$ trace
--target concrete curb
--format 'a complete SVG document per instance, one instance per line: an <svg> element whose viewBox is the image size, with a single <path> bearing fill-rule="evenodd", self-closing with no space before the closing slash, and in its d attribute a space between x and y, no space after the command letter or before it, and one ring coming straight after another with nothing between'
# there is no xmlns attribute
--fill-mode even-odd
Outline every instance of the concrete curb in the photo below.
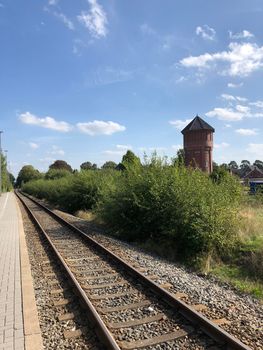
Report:
<svg viewBox="0 0 263 350"><path fill-rule="evenodd" d="M22 298L23 320L24 325L25 345L25 350L43 350L43 345L36 304L33 283L30 265L23 224L22 215L16 198L16 201L19 225L20 251L21 280L22 288Z"/></svg>

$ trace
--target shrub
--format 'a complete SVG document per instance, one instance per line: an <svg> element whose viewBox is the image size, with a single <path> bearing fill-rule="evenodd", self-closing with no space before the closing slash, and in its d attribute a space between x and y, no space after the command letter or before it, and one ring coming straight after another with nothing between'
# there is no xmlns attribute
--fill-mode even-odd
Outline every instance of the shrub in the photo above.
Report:
<svg viewBox="0 0 263 350"><path fill-rule="evenodd" d="M88 170L72 175L66 171L62 170L52 170L52 174L57 175L60 171L59 175L63 175L62 177L50 179L31 181L23 185L22 190L40 199L45 199L51 203L69 212L73 213L79 210L86 210L90 209L95 205L99 195L101 187L105 186L109 186L113 178L113 175L118 176L117 172L110 170L100 171Z"/></svg>
<svg viewBox="0 0 263 350"><path fill-rule="evenodd" d="M65 169L49 169L49 170L45 175L45 179L50 180L58 179L64 177L72 175L72 173Z"/></svg>
<svg viewBox="0 0 263 350"><path fill-rule="evenodd" d="M223 255L234 246L236 237L237 211L241 190L239 185L232 176L227 174L219 184L215 183L205 174L198 170L193 170L180 166L171 167L154 157L150 162L143 167L128 168L118 180L118 186L104 192L100 197L97 211L101 218L122 238L133 241L137 240L143 242L150 239L161 243L168 240L177 252L177 256L191 261L218 255Z"/></svg>

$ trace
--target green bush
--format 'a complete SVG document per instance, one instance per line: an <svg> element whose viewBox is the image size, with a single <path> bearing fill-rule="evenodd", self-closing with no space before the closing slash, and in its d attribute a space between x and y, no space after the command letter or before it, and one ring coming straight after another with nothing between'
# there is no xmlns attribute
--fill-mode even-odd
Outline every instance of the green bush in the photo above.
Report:
<svg viewBox="0 0 263 350"><path fill-rule="evenodd" d="M63 177L70 176L73 174L69 171L65 169L49 169L47 173L46 171L45 178L45 179L50 180L58 179Z"/></svg>
<svg viewBox="0 0 263 350"><path fill-rule="evenodd" d="M241 187L234 177L227 173L218 181L214 182L208 175L198 170L188 169L181 165L169 166L166 159L158 159L155 154L150 160L145 159L144 166L138 163L126 164L125 171L105 170L87 170L72 175L51 179L41 179L24 184L23 190L39 198L43 198L65 210L73 213L79 210L95 209L98 216L104 221L114 234L123 239L142 243L153 242L161 247L169 247L169 251L173 251L177 257L192 263L199 264L216 257L225 257L235 247L238 229L238 207L242 191Z"/></svg>
<svg viewBox="0 0 263 350"><path fill-rule="evenodd" d="M144 242L150 239L161 243L169 241L173 245L178 257L191 261L209 257L224 255L234 247L237 229L237 209L241 193L240 186L231 175L226 175L219 184L215 183L205 174L198 170L188 169L182 166L171 167L154 157L145 167L128 168L118 180L118 185L112 191L108 190L101 194L97 211L100 216L112 229L119 237L133 241L139 241Z"/></svg>
<svg viewBox="0 0 263 350"><path fill-rule="evenodd" d="M90 170L82 171L73 175L64 173L64 171L59 170L60 174L58 175L64 174L64 176L51 179L31 181L23 185L22 190L40 199L45 199L52 204L57 206L71 213L73 213L79 210L86 210L90 209L95 205L99 195L101 187L107 187L112 183L113 175L118 176L115 171L111 170L99 171ZM57 170L54 173L57 177ZM53 170L52 171L53 176Z"/></svg>

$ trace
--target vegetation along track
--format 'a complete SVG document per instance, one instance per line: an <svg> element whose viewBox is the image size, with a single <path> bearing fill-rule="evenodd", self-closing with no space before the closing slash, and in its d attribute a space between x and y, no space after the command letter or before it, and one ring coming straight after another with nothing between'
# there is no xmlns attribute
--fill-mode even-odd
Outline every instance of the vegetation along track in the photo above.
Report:
<svg viewBox="0 0 263 350"><path fill-rule="evenodd" d="M209 320L198 312L200 305L190 306L180 300L181 294L175 295L166 290L170 285L160 286L153 281L150 276L145 276L143 272L128 264L122 259L95 241L86 234L31 198L21 194L17 194L26 207L34 221L38 224L55 252L61 264L66 271L71 284L87 311L88 316L94 325L100 339L107 349L198 349L250 349L219 327L221 320Z"/></svg>

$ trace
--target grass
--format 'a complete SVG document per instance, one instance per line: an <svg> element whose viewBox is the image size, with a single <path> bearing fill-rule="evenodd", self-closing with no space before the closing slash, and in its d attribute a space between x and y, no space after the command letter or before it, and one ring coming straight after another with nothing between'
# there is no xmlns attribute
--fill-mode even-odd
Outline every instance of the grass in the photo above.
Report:
<svg viewBox="0 0 263 350"><path fill-rule="evenodd" d="M239 238L241 243L237 255L232 257L226 264L222 263L214 262L210 272L218 277L220 280L225 281L231 284L237 289L242 292L250 294L254 297L263 301L263 205L259 202L250 197L249 197L247 202L243 204L240 210L240 219ZM174 252L174 247L156 243L154 240L146 240L146 241L136 245L138 246L146 251L165 257L172 261L176 261L176 256ZM78 211L77 216L89 221L97 221L95 214L90 211Z"/></svg>
<svg viewBox="0 0 263 350"><path fill-rule="evenodd" d="M230 264L222 264L215 266L211 272L217 276L222 280L229 282L239 290L243 292L248 293L259 299L263 300L263 209L262 198L256 198L253 196L249 196L240 209L240 225L239 232L240 246L236 256L234 256Z"/></svg>
<svg viewBox="0 0 263 350"><path fill-rule="evenodd" d="M247 271L240 266L223 265L219 265L210 272L220 278L220 280L228 282L241 292L248 293L257 298L263 300L263 281L259 281L252 279L248 276Z"/></svg>

